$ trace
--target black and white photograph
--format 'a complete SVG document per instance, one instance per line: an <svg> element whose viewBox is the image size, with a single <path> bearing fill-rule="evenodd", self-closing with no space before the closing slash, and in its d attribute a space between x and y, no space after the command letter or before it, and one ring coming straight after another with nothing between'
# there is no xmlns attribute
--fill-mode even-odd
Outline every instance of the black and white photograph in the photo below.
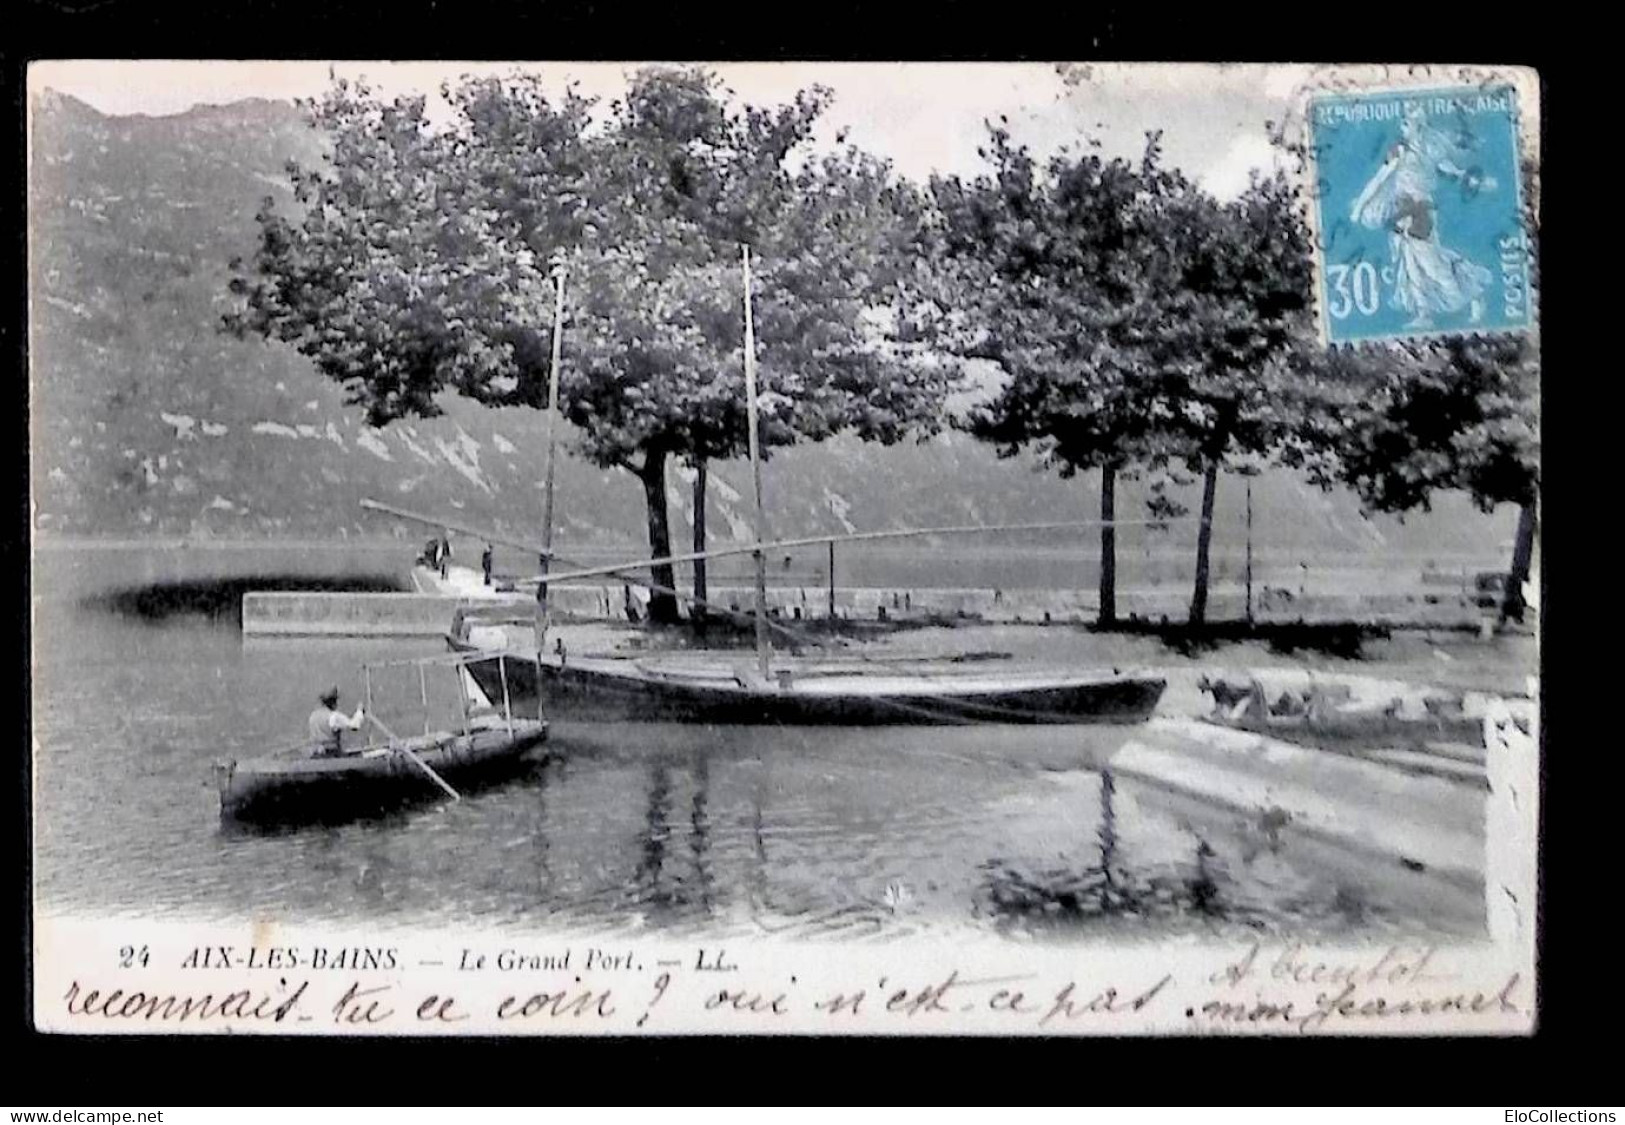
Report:
<svg viewBox="0 0 1625 1125"><path fill-rule="evenodd" d="M539 1034L1508 1034L1534 1026L1540 668L1540 80L1522 67L1108 63L59 61L30 65L26 107L34 1012L40 1029L78 1033Z"/></svg>

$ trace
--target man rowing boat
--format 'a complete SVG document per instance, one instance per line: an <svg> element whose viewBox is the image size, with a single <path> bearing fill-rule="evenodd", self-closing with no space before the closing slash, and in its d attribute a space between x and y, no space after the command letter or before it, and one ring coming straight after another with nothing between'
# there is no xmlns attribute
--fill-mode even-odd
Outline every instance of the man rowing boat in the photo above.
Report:
<svg viewBox="0 0 1625 1125"><path fill-rule="evenodd" d="M336 710L340 694L338 688L334 687L323 693L320 699L322 706L311 713L308 723L309 732L313 745L311 757L336 757L345 755L342 739L344 730L356 731L361 730L365 716L363 707L358 707L352 716L347 716Z"/></svg>

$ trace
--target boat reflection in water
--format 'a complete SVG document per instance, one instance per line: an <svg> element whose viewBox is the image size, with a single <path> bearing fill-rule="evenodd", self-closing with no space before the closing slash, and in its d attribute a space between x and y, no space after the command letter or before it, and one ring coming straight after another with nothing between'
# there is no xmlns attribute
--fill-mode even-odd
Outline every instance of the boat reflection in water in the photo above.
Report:
<svg viewBox="0 0 1625 1125"><path fill-rule="evenodd" d="M1117 780L1108 768L1099 772L1098 860L1082 864L1060 864L1035 870L1022 865L996 860L983 864L985 879L979 890L979 901L991 914L1009 920L1049 922L1145 918L1176 914L1197 919L1245 919L1248 910L1231 901L1221 886L1217 852L1203 835L1193 835L1187 860L1147 872L1132 867L1120 852L1117 823Z"/></svg>
<svg viewBox="0 0 1625 1125"><path fill-rule="evenodd" d="M1428 929L1473 934L1482 928L1482 898L1405 870L1381 871L1291 830L1260 824L1115 774L1110 763L1127 734L1108 727L1015 726L806 728L659 723L617 725L557 719L553 735L565 754L546 770L547 822L514 855L545 848L549 924L590 926L612 915L621 926L677 932L878 940L939 931L946 924L1057 938L1090 934L1407 932L1425 917ZM504 801L533 791L517 785L501 794Z"/></svg>
<svg viewBox="0 0 1625 1125"><path fill-rule="evenodd" d="M412 804L327 825L290 822L245 830L221 820L210 768L219 757L243 762L303 733L313 685L342 684L367 662L438 656L443 640L341 638L245 643L236 623L200 613L159 619L111 612L80 597L162 569L150 551L48 549L35 573L34 708L34 898L38 912L248 923L269 916L295 924L504 928L551 934L704 934L706 941L767 934L873 941L920 935L955 941L994 931L1019 939L1157 938L1182 931L1247 939L1257 933L1367 940L1404 936L1483 937L1485 896L1404 868L1388 870L1286 828L1274 837L1234 813L1160 791L1113 768L1113 757L1140 729L1110 724L841 727L578 721L548 710L548 741L501 785L448 778L464 799L454 802L426 778ZM389 724L421 700L416 671L373 677L373 709ZM203 550L173 558L199 571L247 566L247 551ZM455 683L445 676L430 730L461 730ZM313 573L376 569L375 559L335 555L309 564Z"/></svg>

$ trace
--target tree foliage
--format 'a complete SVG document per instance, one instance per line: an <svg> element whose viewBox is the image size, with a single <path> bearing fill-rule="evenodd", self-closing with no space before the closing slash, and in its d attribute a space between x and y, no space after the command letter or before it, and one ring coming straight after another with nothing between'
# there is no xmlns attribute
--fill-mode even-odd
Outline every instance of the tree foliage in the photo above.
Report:
<svg viewBox="0 0 1625 1125"><path fill-rule="evenodd" d="M1462 490L1486 513L1504 502L1520 506L1520 516L1502 616L1522 617L1522 584L1528 578L1540 488L1540 332L1524 334L1460 334L1430 339L1337 348L1307 355L1304 386L1312 389L1292 451L1322 487L1341 485L1354 489L1368 509L1396 513L1428 508L1436 492ZM1525 229L1530 239L1531 293L1538 295L1539 178L1537 165L1527 160L1521 171Z"/></svg>
<svg viewBox="0 0 1625 1125"><path fill-rule="evenodd" d="M1156 354L1172 266L1169 215L1174 200L1191 187L1178 173L1161 167L1154 137L1139 165L1090 152L1076 158L1059 155L1042 168L999 127L984 152L994 172L967 185L955 178L932 182L942 228L938 243L956 291L949 346L962 356L993 360L1007 377L996 399L972 412L969 429L1009 454L1028 446L1066 477L1083 468L1133 463L1162 454Z"/></svg>
<svg viewBox="0 0 1625 1125"><path fill-rule="evenodd" d="M1092 149L1077 157L1062 152L1042 166L999 125L981 152L993 171L967 184L956 178L938 178L930 185L938 219L930 258L939 264L937 298L952 313L939 319L938 338L955 355L994 361L1006 378L995 399L970 412L966 427L1008 456L1028 447L1065 478L1086 467L1102 470L1100 622L1109 625L1115 618L1115 487L1117 473L1167 460L1167 407L1159 401L1157 350L1165 298L1176 267L1169 213L1192 187L1181 175L1161 165L1158 138L1151 135L1140 163L1105 159Z"/></svg>
<svg viewBox="0 0 1625 1125"><path fill-rule="evenodd" d="M319 371L343 386L349 403L363 406L373 426L411 415L434 416L437 395L449 388L493 404L520 401L508 343L483 331L497 309L514 304L512 248L487 236L487 217L463 205L460 186L443 175L451 145L426 127L424 98L379 102L366 87L339 82L322 100L306 104L332 146L327 165L320 170L288 165L299 214L282 216L269 198L259 213L261 242L251 263L235 262L231 289L243 303L225 319L229 329L285 341L313 360Z"/></svg>
<svg viewBox="0 0 1625 1125"><path fill-rule="evenodd" d="M970 429L1009 452L1029 446L1067 477L1084 467L1103 469L1103 513L1109 518L1114 474L1124 469L1189 470L1208 474L1193 617L1205 608L1206 563L1214 474L1232 452L1252 459L1274 453L1295 432L1300 388L1289 360L1308 335L1309 247L1292 190L1283 178L1257 180L1239 200L1222 204L1161 162L1155 133L1138 165L1089 153L1056 156L1042 169L998 127L984 153L994 171L969 185L950 179L932 184L943 227L936 247L955 314L944 317L942 335L956 352L996 360L1008 377L996 399L972 415ZM1109 590L1102 585L1103 617L1109 617Z"/></svg>
<svg viewBox="0 0 1625 1125"><path fill-rule="evenodd" d="M693 461L740 456L746 448L740 246L750 245L758 261L755 300L764 447L821 439L844 429L887 443L935 425L952 373L901 345L896 307L913 265L902 252L920 208L888 166L843 143L814 152L810 141L831 94L815 86L778 107L739 106L708 71L646 69L633 76L625 96L605 106L572 92L550 97L535 75L468 81L442 91L454 112L449 126L431 127L422 98L384 102L365 87L340 82L308 108L333 147L323 169L289 168L302 211L293 217L262 210L260 251L232 283L244 303L229 325L291 343L345 388L373 424L437 412L436 398L449 390L491 405L546 406L556 270L567 270L566 336L560 383L561 411L578 428L580 453L601 466L621 466L641 478L648 498L651 551L669 555L664 482L670 456ZM661 597L652 612L670 619L675 605ZM654 581L670 587L670 568L659 568Z"/></svg>
<svg viewBox="0 0 1625 1125"><path fill-rule="evenodd" d="M1337 349L1322 360L1321 392L1328 407L1305 416L1309 447L1321 455L1306 461L1322 484L1341 483L1355 490L1370 510L1399 513L1428 507L1437 491L1461 490L1486 512L1503 503L1534 504L1539 488L1538 344L1522 336L1455 336L1416 344Z"/></svg>
<svg viewBox="0 0 1625 1125"><path fill-rule="evenodd" d="M1295 446L1302 464L1323 487L1342 484L1355 490L1369 509L1397 514L1426 507L1439 490L1463 490L1485 512L1504 502L1529 507L1539 499L1539 452L1540 335L1538 328L1527 334L1466 334L1334 348L1304 353L1305 383L1314 393ZM1528 243L1531 293L1539 295L1539 165L1526 155L1520 169L1522 216ZM1282 129L1273 139L1283 152L1306 168L1309 154Z"/></svg>

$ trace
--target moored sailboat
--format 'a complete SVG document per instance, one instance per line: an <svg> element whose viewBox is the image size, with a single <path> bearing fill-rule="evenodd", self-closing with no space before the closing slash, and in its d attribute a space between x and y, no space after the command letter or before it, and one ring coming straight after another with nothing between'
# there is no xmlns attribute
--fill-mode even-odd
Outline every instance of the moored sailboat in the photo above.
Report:
<svg viewBox="0 0 1625 1125"><path fill-rule="evenodd" d="M552 573L553 416L556 411L563 277L557 276L559 304L554 323L553 367L549 396L547 500L536 613L534 661L506 663L482 655L469 636L455 629L448 642L466 659L467 672L489 693L503 670L516 707L527 708L546 700L549 712L601 720L857 725L981 723L1039 724L1142 721L1150 717L1167 684L1161 677L1143 674L1042 670L968 671L943 661L900 663L876 657L842 665L775 659L768 634L795 632L769 618L766 603L765 551L793 546L957 532L998 530L993 528L908 529L771 541L766 527L758 433L757 386L749 249L744 247L744 360L749 447L754 489L755 543L646 561ZM755 607L748 615L706 604L701 609L753 622L756 645L754 669L687 662L571 656L546 649L549 584L603 575L687 599L682 593L628 575L635 567L688 562L749 553L754 561ZM365 501L372 508L402 516L401 511Z"/></svg>
<svg viewBox="0 0 1625 1125"><path fill-rule="evenodd" d="M727 665L661 665L645 660L554 655L509 664L510 687L519 708L545 698L550 715L599 721L668 721L718 723L806 725L941 725L977 722L1018 724L1131 723L1149 719L1166 685L1162 678L1149 676L1031 671L957 672L941 668L887 668L778 664L769 680ZM487 689L496 673L495 659L479 657L470 646L467 669Z"/></svg>

